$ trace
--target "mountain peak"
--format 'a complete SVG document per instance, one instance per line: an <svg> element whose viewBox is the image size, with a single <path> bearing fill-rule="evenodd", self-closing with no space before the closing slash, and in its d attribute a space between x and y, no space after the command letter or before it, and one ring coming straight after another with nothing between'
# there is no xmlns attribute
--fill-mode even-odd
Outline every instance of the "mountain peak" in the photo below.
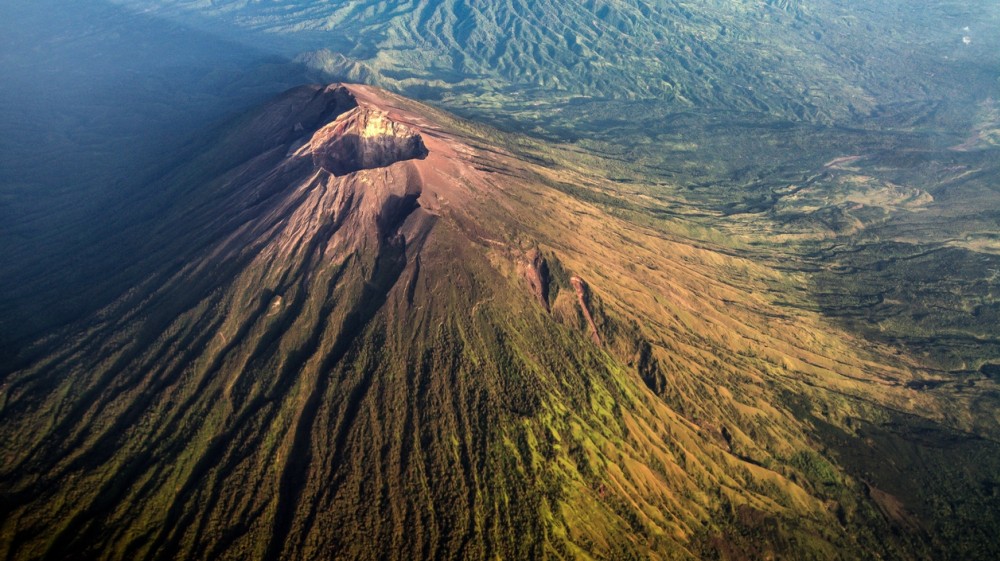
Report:
<svg viewBox="0 0 1000 561"><path fill-rule="evenodd" d="M6 558L98 558L119 550L134 559L299 559L530 558L661 559L803 557L804 542L859 558L873 550L867 528L886 529L878 501L896 505L889 491L852 476L811 436L814 422L841 445L870 450L870 403L944 418L951 411L909 385L918 374L863 347L807 309L785 309L769 294L784 279L760 264L663 235L570 194L618 190L558 146L525 143L374 87L337 85L296 87L206 141L207 149L156 184L174 202L144 223L148 250L135 266L135 286L98 313L35 345L24 368L6 375L0 388L0 514L0 550ZM53 530L56 513L68 522Z"/></svg>
<svg viewBox="0 0 1000 561"><path fill-rule="evenodd" d="M345 86L334 86L334 91L350 98L354 106L339 114L334 120L317 131L308 142L315 164L335 176L350 174L360 170L387 167L399 161L426 158L428 151L419 132L412 127L393 119L387 111L369 102L357 103L357 97Z"/></svg>

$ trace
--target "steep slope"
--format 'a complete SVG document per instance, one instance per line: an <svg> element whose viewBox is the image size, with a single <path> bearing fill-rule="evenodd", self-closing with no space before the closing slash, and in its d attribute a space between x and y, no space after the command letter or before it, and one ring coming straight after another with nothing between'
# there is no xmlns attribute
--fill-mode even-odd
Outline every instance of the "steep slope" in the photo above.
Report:
<svg viewBox="0 0 1000 561"><path fill-rule="evenodd" d="M479 127L383 91L363 86L310 86L292 90L226 129L207 152L161 180L147 219L123 235L149 240L128 271L135 287L99 313L29 346L3 368L0 395L0 551L6 559L300 559L322 557L362 559L909 558L996 554L988 531L996 521L997 419L967 406L986 403L997 390L988 380L948 399L918 388L933 377L914 361L850 337L803 308L785 308L777 300L805 295L807 279L784 274L623 219L570 194L606 187L565 153ZM975 457L981 469L948 476L945 490L926 472L916 483L932 502L960 489L947 515L930 510L880 475L878 458L908 461L923 453L928 466ZM897 435L911 429L925 441Z"/></svg>

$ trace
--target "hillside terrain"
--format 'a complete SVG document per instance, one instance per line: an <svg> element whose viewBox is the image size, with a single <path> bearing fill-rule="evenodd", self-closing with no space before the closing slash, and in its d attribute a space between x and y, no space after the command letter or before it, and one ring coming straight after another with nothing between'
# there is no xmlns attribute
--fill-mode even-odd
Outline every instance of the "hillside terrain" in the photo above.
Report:
<svg viewBox="0 0 1000 561"><path fill-rule="evenodd" d="M202 154L164 176L144 203L151 217L119 235L147 240L126 274L135 284L106 308L24 348L3 378L0 415L4 448L0 486L4 498L0 546L7 559L306 558L328 556L368 559L451 558L989 558L993 546L1000 457L993 381L982 379L955 392L936 392L939 376L912 359L854 337L789 299L809 297L808 280L614 215L585 199L611 187L564 149L497 132L374 88L334 86L296 88L221 130Z"/></svg>
<svg viewBox="0 0 1000 561"><path fill-rule="evenodd" d="M12 0L0 9L0 394L0 558L17 559L997 559L1000 503L1000 11L991 0L863 3L822 0L355 1L135 0Z"/></svg>
<svg viewBox="0 0 1000 561"><path fill-rule="evenodd" d="M979 95L995 86L995 68L980 63L971 77L966 63L992 59L1000 44L993 33L999 17L992 2L936 2L917 10L900 0L860 5L829 0L713 0L692 4L675 0L593 0L582 2L500 0L482 3L459 0L364 1L351 3L295 1L271 2L172 0L115 0L145 12L186 21L296 57L335 77L385 86L421 98L442 98L451 105L508 114L524 111L517 105L583 102L594 99L632 100L655 99L675 110L701 108L770 114L797 120L839 121L869 114L884 104Z"/></svg>
<svg viewBox="0 0 1000 561"><path fill-rule="evenodd" d="M754 248L743 255L804 272L815 272L814 305L860 335L903 346L961 377L1000 362L997 320L996 238L998 227L996 99L1000 98L999 13L992 2L934 2L914 10L911 2L845 3L832 0L701 2L696 6L674 0L561 3L431 1L330 3L155 0L117 0L123 5L277 51L319 71L322 79L345 79L384 86L494 125L576 147L582 153L603 156L598 172L617 182L634 183L645 198L637 203L610 188L605 201L611 207L631 206L655 217L684 218L689 236L713 231ZM912 192L931 197L922 204L898 204Z"/></svg>

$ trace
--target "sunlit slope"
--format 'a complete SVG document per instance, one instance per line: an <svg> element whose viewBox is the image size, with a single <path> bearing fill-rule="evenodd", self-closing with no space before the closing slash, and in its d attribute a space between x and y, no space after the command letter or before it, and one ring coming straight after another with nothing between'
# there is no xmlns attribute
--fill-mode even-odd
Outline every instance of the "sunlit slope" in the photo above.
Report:
<svg viewBox="0 0 1000 561"><path fill-rule="evenodd" d="M868 114L875 106L918 99L950 97L991 86L993 77L987 67L971 78L953 71L957 62L981 59L997 47L988 31L998 17L989 2L935 3L915 9L911 3L898 1L859 5L828 0L767 2L718 0L693 4L669 0L596 0L585 2L497 0L482 2L439 0L336 2L196 2L181 0L120 0L122 4L200 24L206 28L294 54L306 53L299 59L338 78L377 84L423 97L445 96L473 111L488 109L509 114L526 110L498 101L527 100L550 102L577 96L620 99L656 99L676 109L695 107L760 112L796 119L842 119Z"/></svg>
<svg viewBox="0 0 1000 561"><path fill-rule="evenodd" d="M913 388L928 375L909 357L894 357L832 328L816 314L777 303L808 296L806 281L617 217L571 193L598 193L608 186L562 151L481 128L371 87L295 89L226 129L207 152L164 178L141 233L150 241L133 268L134 288L100 313L24 349L0 389L2 552L9 559L469 558L474 559L929 558L942 552L988 558L991 495L978 488L996 462L996 417L973 416L966 405L992 389L981 386L949 401ZM926 510L866 462L865 451L894 465L935 453L892 448L892 427L922 427L957 458L974 448L985 471L945 478L962 496L945 498L929 473L920 482L933 499L957 506L951 514Z"/></svg>

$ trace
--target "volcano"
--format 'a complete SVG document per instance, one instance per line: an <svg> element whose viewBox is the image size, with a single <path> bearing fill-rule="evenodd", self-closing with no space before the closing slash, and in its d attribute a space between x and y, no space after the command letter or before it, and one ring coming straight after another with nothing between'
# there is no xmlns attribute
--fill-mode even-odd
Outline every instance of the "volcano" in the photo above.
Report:
<svg viewBox="0 0 1000 561"><path fill-rule="evenodd" d="M5 559L483 559L914 558L953 548L927 529L943 524L920 498L945 496L931 468L962 457L987 466L1000 455L986 435L995 428L935 393L916 390L933 376L915 361L844 333L805 306L788 306L804 280L649 226L592 202L612 186L571 150L511 136L369 86L334 85L297 87L215 133L206 148L162 177L149 201L138 201L128 235L145 241L123 271L131 286L106 307L22 348L0 386L0 551ZM880 475L883 458L910 461L909 453L930 467L905 484ZM951 519L973 541L980 526L963 511Z"/></svg>

